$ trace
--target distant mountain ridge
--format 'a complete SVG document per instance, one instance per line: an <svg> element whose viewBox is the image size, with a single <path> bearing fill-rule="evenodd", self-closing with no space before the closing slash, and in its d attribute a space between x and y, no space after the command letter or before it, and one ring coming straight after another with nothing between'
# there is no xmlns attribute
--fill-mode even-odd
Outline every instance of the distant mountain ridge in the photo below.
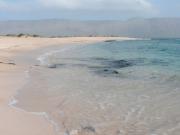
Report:
<svg viewBox="0 0 180 135"><path fill-rule="evenodd" d="M56 19L48 20L24 21L0 21L0 35L14 34L18 34L22 33L25 34L38 35L47 37L60 36L124 36L142 38L180 38L180 18L154 18L150 19L132 19L125 21L84 21L62 20L54 20Z"/></svg>

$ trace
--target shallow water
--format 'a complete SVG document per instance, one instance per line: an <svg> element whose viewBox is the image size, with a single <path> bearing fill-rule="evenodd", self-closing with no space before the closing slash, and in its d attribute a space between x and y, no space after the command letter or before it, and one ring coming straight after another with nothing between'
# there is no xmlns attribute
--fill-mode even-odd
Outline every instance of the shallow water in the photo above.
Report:
<svg viewBox="0 0 180 135"><path fill-rule="evenodd" d="M179 135L180 131L180 45L180 39L155 39L153 40L131 41L120 41L104 42L92 45L81 46L68 50L54 53L46 58L46 65L32 68L29 73L30 77L29 82L19 93L15 98L19 101L17 106L32 112L45 112L49 114L49 118L54 121L57 125L56 129L60 135Z"/></svg>

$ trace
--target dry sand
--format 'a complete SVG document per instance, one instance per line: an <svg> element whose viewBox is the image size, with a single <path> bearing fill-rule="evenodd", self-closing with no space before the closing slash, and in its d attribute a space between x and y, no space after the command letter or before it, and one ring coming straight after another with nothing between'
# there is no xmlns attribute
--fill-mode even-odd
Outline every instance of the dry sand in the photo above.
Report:
<svg viewBox="0 0 180 135"><path fill-rule="evenodd" d="M23 37L19 38L15 37L0 37L0 121L1 119L0 126L0 134L3 135L56 135L55 129L51 123L42 115L35 115L31 113L21 110L10 105L9 104L13 97L20 88L25 84L27 80L26 71L33 65L35 60L40 54L45 47L47 51L47 48L53 45L58 45L59 47L63 47L69 44L83 44L97 42L107 40L127 40L131 38L117 37L85 37L63 38L35 38L29 37L27 38ZM31 53L35 51L37 53Z"/></svg>

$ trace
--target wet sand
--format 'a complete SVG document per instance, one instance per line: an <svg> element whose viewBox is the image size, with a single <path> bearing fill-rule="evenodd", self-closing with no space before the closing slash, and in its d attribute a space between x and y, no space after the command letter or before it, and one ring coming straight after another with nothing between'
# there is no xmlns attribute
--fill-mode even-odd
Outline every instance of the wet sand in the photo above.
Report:
<svg viewBox="0 0 180 135"><path fill-rule="evenodd" d="M45 114L41 114L28 112L21 109L13 106L16 102L13 97L17 94L18 90L22 88L26 84L28 80L27 72L34 66L38 66L39 62L37 61L37 57L52 49L59 48L57 49L66 47L69 45L78 45L91 43L103 41L108 40L129 40L129 38L114 37L110 38L104 37L90 38L86 37L66 38L33 38L29 37L27 38L23 37L19 38L15 37L0 37L0 96L0 117L1 121L0 128L0 134L7 135L48 135L56 135L55 127L51 121L49 121ZM38 80L41 81L43 80Z"/></svg>

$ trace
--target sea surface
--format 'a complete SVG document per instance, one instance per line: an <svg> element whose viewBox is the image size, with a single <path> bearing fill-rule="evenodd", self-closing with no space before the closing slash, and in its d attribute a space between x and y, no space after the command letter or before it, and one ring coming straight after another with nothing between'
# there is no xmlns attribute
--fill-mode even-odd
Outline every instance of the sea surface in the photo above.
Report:
<svg viewBox="0 0 180 135"><path fill-rule="evenodd" d="M49 121L54 125L58 135L180 135L180 39L153 39L149 40L121 41L109 41L88 45L83 45L69 48L62 50L58 50L44 55L43 59L41 59L41 65L33 67L29 72L29 80L16 97L18 101L16 106L22 108L27 111L46 114Z"/></svg>

